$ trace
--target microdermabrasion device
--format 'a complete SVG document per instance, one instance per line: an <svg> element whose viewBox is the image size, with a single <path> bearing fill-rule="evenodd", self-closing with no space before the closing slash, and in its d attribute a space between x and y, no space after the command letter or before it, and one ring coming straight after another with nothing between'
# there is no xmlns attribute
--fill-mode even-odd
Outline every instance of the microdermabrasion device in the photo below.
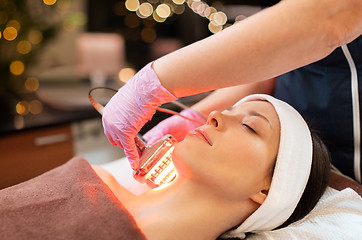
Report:
<svg viewBox="0 0 362 240"><path fill-rule="evenodd" d="M176 179L177 175L177 172L172 161L172 153L177 142L177 140L172 135L167 135L150 146L146 146L142 149L139 148L137 142L136 144L139 149L142 153L140 158L139 165L138 169L134 170L133 176L137 181L141 183L145 183L152 188L161 187L166 186ZM136 142L140 140L137 136Z"/></svg>
<svg viewBox="0 0 362 240"><path fill-rule="evenodd" d="M172 161L172 153L177 142L177 140L172 135L167 135L162 138L155 143L149 146L146 143L138 134L135 138L135 143L138 149L140 154L139 167L133 171L133 176L138 182L142 183L146 183L149 187L154 188L160 188L165 187L171 183L175 180L177 176L177 172ZM92 96L91 97L91 92L97 88L90 90L88 97L90 101L95 109L102 115L103 111L103 106L94 100Z"/></svg>

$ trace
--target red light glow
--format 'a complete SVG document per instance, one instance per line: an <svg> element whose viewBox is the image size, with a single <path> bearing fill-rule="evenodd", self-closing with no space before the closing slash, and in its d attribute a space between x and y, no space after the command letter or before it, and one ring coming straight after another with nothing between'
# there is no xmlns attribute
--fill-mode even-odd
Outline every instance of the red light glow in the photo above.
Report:
<svg viewBox="0 0 362 240"><path fill-rule="evenodd" d="M175 147L171 147L161 159L160 161L156 163L153 167L147 174L145 177L148 181L152 182L154 185L158 186L157 189L163 188L167 186L172 182L174 181L177 176L177 172L175 167L172 161L172 157L171 154L174 148Z"/></svg>

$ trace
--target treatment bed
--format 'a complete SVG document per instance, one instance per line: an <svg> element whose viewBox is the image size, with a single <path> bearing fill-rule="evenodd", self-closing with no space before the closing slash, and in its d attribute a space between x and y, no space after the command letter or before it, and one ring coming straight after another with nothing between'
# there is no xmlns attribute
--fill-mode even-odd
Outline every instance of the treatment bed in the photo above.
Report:
<svg viewBox="0 0 362 240"><path fill-rule="evenodd" d="M127 239L140 240L146 239L132 217L112 191L100 178L88 162L83 157L75 157L63 165L30 180L0 191L0 230L2 239ZM311 213L304 218L284 228L248 235L247 239L359 239L362 235L362 210L361 185L354 182L340 175L332 174L331 185ZM101 166L110 172L119 183L133 194L137 195L149 189L146 185L140 184L133 179L132 172L127 160L123 158Z"/></svg>

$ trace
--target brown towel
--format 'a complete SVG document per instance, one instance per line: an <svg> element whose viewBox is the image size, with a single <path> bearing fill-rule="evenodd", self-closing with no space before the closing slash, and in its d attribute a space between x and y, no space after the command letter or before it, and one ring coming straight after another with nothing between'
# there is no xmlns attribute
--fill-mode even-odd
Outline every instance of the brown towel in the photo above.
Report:
<svg viewBox="0 0 362 240"><path fill-rule="evenodd" d="M75 157L63 165L26 182L4 189L0 191L0 239L75 239L123 239L142 240L146 239L137 226L134 220L110 190L96 174L87 161L80 157Z"/></svg>

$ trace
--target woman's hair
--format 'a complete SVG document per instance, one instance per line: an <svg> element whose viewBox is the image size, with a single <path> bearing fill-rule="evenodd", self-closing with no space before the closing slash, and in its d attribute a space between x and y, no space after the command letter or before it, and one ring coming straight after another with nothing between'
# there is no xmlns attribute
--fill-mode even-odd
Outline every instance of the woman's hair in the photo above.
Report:
<svg viewBox="0 0 362 240"><path fill-rule="evenodd" d="M326 146L318 135L315 131L311 130L311 133L313 145L313 153L311 170L309 178L306 187L300 200L296 208L292 214L285 223L284 223L277 229L287 226L292 223L301 219L307 215L315 206L325 191L329 183L330 175L330 157L329 152Z"/></svg>

